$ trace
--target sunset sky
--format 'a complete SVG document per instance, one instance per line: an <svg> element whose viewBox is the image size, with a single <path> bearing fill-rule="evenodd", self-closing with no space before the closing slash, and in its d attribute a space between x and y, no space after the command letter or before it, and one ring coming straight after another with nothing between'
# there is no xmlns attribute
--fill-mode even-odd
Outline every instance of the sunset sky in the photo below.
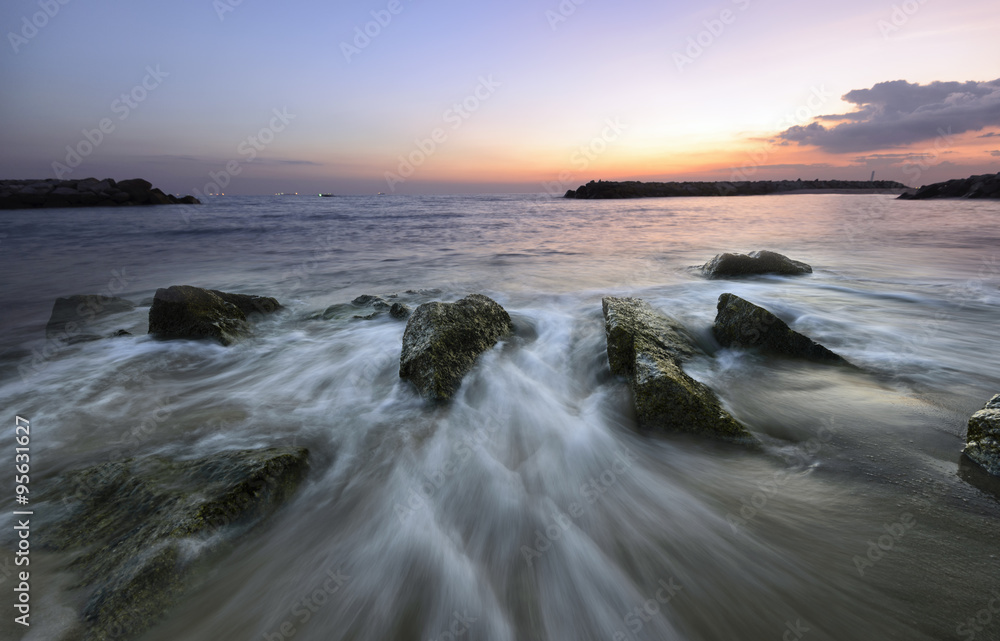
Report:
<svg viewBox="0 0 1000 641"><path fill-rule="evenodd" d="M593 179L694 180L830 178L898 180L913 186L1000 169L1000 17L995 0L806 3L783 0L728 0L716 2L629 0L510 0L503 2L380 0L346 3L250 0L114 0L8 0L0 8L3 31L0 178L143 177L174 193L196 193L224 181L226 194L266 194L280 191L365 193L560 192Z"/></svg>

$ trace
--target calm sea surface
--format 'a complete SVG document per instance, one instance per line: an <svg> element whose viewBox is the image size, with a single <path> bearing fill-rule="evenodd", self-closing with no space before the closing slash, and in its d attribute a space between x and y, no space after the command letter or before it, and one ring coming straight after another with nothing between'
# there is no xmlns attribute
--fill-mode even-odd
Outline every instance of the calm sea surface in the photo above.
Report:
<svg viewBox="0 0 1000 641"><path fill-rule="evenodd" d="M880 196L821 195L586 202L525 195L218 198L196 207L0 212L1 403L10 424L15 414L31 417L34 482L101 459L123 437L141 434L139 453L197 456L227 449L298 443L312 450L312 472L291 502L242 544L145 641L269 640L288 622L296 640L689 640L1000 639L1000 613L984 625L981 613L1000 588L1000 502L960 460L968 416L1000 390L1000 202L903 202ZM720 349L687 365L687 371L716 390L726 407L766 443L764 454L683 438L642 436L634 432L628 390L608 369L600 300L608 294L640 296L703 336L708 347L717 298L725 291L758 303L863 368L860 373ZM387 318L321 320L316 313L362 294L398 295L412 306L478 292L492 296L512 314L518 335L481 357L451 406L430 409L397 376L404 323ZM183 284L277 297L288 310L255 326L256 336L230 348L196 342L157 342L146 337L146 307L101 321L91 330L102 335L124 327L135 335L62 347L45 343L44 326L57 296L114 292L140 304L161 287ZM693 268L720 252L771 249L814 265L808 277L707 281ZM30 640L59 639L78 602L65 577L52 573L36 583ZM333 570L350 578L322 603L303 607ZM11 515L0 515L0 546L10 547ZM61 562L50 553L39 572Z"/></svg>

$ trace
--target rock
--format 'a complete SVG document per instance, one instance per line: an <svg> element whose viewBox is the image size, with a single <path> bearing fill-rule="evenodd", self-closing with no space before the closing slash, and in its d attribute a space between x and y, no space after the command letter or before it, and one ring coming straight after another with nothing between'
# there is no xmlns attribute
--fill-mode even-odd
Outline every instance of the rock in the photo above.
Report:
<svg viewBox="0 0 1000 641"><path fill-rule="evenodd" d="M249 334L248 315L271 313L282 307L274 298L234 294L188 286L174 286L169 288L157 290L149 313L149 333L162 338L179 339L214 339L226 347Z"/></svg>
<svg viewBox="0 0 1000 641"><path fill-rule="evenodd" d="M420 305L409 319L403 337L399 373L401 378L412 381L422 396L429 400L440 402L449 400L458 389L465 374L470 371L479 355L492 347L502 338L514 332L509 314L497 303L484 295L472 294L454 303L431 302Z"/></svg>
<svg viewBox="0 0 1000 641"><path fill-rule="evenodd" d="M974 176L963 179L956 179L924 186L914 192L901 194L898 199L915 200L946 198L986 199L1000 198L1000 173Z"/></svg>
<svg viewBox="0 0 1000 641"><path fill-rule="evenodd" d="M60 338L66 340L78 334L80 330L99 318L135 309L135 304L125 299L98 295L74 295L69 297L56 299L46 329L46 338L55 339Z"/></svg>
<svg viewBox="0 0 1000 641"><path fill-rule="evenodd" d="M132 336L132 333L124 329L117 329L112 335L111 333L111 337L115 337Z"/></svg>
<svg viewBox="0 0 1000 641"><path fill-rule="evenodd" d="M967 444L963 452L965 456L994 476L1000 476L1000 395L995 395L986 405L983 409L973 414L968 423L967 434Z"/></svg>
<svg viewBox="0 0 1000 641"><path fill-rule="evenodd" d="M702 271L710 278L722 278L727 277L766 274L797 275L812 273L812 268L808 264L794 260L775 252L763 250L752 252L747 255L741 254L725 253L718 255L702 267Z"/></svg>
<svg viewBox="0 0 1000 641"><path fill-rule="evenodd" d="M74 471L57 478L45 496L50 496L60 520L45 527L43 543L51 548L79 553L68 568L79 576L78 587L86 589L81 615L85 640L136 639L167 612L195 582L199 572L231 548L241 535L261 522L290 498L305 476L308 465L308 450L289 447L225 452L193 460L178 461L154 456L113 461Z"/></svg>
<svg viewBox="0 0 1000 641"><path fill-rule="evenodd" d="M133 179L117 183L112 179L98 180L93 177L80 180L12 180L0 181L0 209L45 208L91 206L106 207L148 204L200 204L198 200L191 196L179 198L166 194L144 179Z"/></svg>
<svg viewBox="0 0 1000 641"><path fill-rule="evenodd" d="M137 204L142 204L148 200L152 185L150 182L143 179L131 179L118 182L117 189L128 194L131 201Z"/></svg>
<svg viewBox="0 0 1000 641"><path fill-rule="evenodd" d="M687 432L748 445L758 444L757 439L724 409L711 389L687 375L681 368L680 363L698 351L689 335L677 321L658 312L642 299L606 297L602 301L606 328L608 360L612 373L625 378L632 392L639 428L652 431Z"/></svg>
<svg viewBox="0 0 1000 641"><path fill-rule="evenodd" d="M845 359L805 336L789 328L787 324L767 310L730 293L725 293L720 296L717 308L718 312L713 329L714 336L723 346L737 348L757 348L764 352L778 355L802 358L819 362L850 365Z"/></svg>
<svg viewBox="0 0 1000 641"><path fill-rule="evenodd" d="M391 317L398 319L406 319L411 315L412 311L408 305L396 302L392 304L389 312Z"/></svg>
<svg viewBox="0 0 1000 641"><path fill-rule="evenodd" d="M791 180L774 181L674 182L602 181L590 182L566 193L564 198L587 199L614 199L660 197L717 197L790 193L828 192L877 194L882 193L900 193L909 188L904 184L893 181L875 181L815 180L811 181Z"/></svg>
<svg viewBox="0 0 1000 641"><path fill-rule="evenodd" d="M391 305L379 296L371 295L360 295L352 301L352 304L359 307L371 307L377 309L388 309Z"/></svg>

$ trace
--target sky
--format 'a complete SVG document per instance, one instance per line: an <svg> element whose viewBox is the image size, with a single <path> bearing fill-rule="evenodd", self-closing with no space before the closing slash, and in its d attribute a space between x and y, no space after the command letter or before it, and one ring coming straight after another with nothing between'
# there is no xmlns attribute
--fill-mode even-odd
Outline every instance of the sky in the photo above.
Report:
<svg viewBox="0 0 1000 641"><path fill-rule="evenodd" d="M637 0L507 0L503 2L372 0L349 2L229 0L6 0L0 8L0 87L0 178L145 178L172 194L266 194L282 192L364 194L545 192L559 194L591 180L661 180L870 179L897 180L912 186L1000 170L1000 17L995 0L908 0L899 3L844 0L835 4L780 0L661 1Z"/></svg>

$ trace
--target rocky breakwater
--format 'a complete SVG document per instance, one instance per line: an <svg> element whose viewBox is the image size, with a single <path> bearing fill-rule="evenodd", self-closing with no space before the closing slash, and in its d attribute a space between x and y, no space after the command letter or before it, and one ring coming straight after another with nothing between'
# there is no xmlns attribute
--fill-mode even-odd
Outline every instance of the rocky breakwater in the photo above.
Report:
<svg viewBox="0 0 1000 641"><path fill-rule="evenodd" d="M983 409L973 414L968 423L967 436L967 444L964 450L964 455L992 475L1000 477L1000 395L995 395L986 405Z"/></svg>
<svg viewBox="0 0 1000 641"><path fill-rule="evenodd" d="M211 339L228 346L249 335L251 330L250 320L282 309L281 304L274 298L250 295L235 294L189 286L174 286L167 288L161 288L156 291L149 313L149 326L148 333L164 339Z"/></svg>
<svg viewBox="0 0 1000 641"><path fill-rule="evenodd" d="M472 368L479 355L490 349L503 338L513 333L514 327L509 314L495 301L484 295L472 294L454 303L431 302L420 305L409 318L403 337L399 374L401 378L411 381L425 399L435 402L449 401L458 390L464 377Z"/></svg>
<svg viewBox="0 0 1000 641"><path fill-rule="evenodd" d="M45 526L44 546L73 555L66 569L77 577L76 587L84 592L74 637L88 641L128 641L139 637L195 586L205 570L243 536L286 503L304 479L308 468L308 449L294 447L228 451L192 460L176 460L153 455L112 461L73 471L52 480L44 495L54 504L50 514L59 514L56 521Z"/></svg>
<svg viewBox="0 0 1000 641"><path fill-rule="evenodd" d="M642 299L606 297L602 300L607 340L607 353L612 373L625 378L632 393L639 427L643 430L673 432L686 432L749 445L757 445L757 439L724 409L711 389L687 375L680 364L700 351L679 322L657 311Z"/></svg>
<svg viewBox="0 0 1000 641"><path fill-rule="evenodd" d="M841 365L851 365L845 359L809 338L793 330L783 321L767 310L730 293L723 293L719 299L713 333L721 345L728 347L747 349L758 349L763 352L783 356Z"/></svg>
<svg viewBox="0 0 1000 641"><path fill-rule="evenodd" d="M955 179L944 182L923 186L913 193L905 193L899 196L899 199L910 200L917 200L943 198L990 199L1000 199L1000 173L973 176L963 179Z"/></svg>
<svg viewBox="0 0 1000 641"><path fill-rule="evenodd" d="M134 179L117 182L112 179L100 180L90 178L79 180L0 180L0 209L56 208L79 207L106 207L169 204L200 204L199 200L192 196L176 197L165 193L144 179Z"/></svg>
<svg viewBox="0 0 1000 641"><path fill-rule="evenodd" d="M882 193L901 193L909 187L894 181L851 181L837 180L819 181L785 180L783 181L680 182L600 181L592 181L574 190L567 191L564 197L578 199L612 199L662 197L706 197L828 192L877 194Z"/></svg>

